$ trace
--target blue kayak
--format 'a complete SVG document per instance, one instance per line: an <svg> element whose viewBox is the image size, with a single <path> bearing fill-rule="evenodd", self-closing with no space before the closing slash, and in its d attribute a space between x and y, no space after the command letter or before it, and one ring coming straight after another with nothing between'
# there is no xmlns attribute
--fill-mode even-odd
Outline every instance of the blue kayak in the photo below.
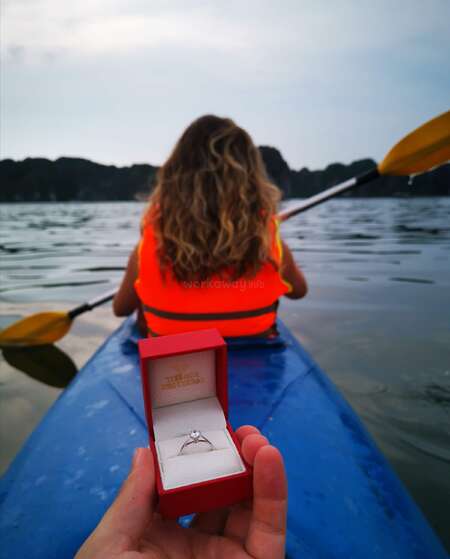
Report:
<svg viewBox="0 0 450 559"><path fill-rule="evenodd" d="M271 340L239 339L229 343L230 420L234 428L242 424L254 424L280 449L285 459L289 484L289 503L287 553L288 558L315 559L337 558L422 559L446 558L447 554L420 511L378 450L358 418L330 381L283 324L279 323L280 337ZM71 559L113 500L129 469L134 448L149 444L141 391L136 340L138 336L132 319L128 319L99 349L62 394L30 437L0 482L0 558L5 559Z"/></svg>

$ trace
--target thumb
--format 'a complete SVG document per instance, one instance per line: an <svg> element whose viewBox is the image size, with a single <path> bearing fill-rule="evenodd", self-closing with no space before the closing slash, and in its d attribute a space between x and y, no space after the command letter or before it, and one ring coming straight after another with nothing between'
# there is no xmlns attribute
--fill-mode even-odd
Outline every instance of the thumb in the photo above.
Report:
<svg viewBox="0 0 450 559"><path fill-rule="evenodd" d="M155 486L155 478L153 456L149 448L138 448L135 452L131 470L116 499L104 517L102 521L111 533L117 532L125 535L134 540L139 539L151 521L154 508Z"/></svg>
<svg viewBox="0 0 450 559"><path fill-rule="evenodd" d="M83 547L89 544L89 549L94 550L117 548L113 551L133 550L150 524L152 519L155 503L155 478L153 458L150 448L138 448L134 453L132 468L117 497Z"/></svg>

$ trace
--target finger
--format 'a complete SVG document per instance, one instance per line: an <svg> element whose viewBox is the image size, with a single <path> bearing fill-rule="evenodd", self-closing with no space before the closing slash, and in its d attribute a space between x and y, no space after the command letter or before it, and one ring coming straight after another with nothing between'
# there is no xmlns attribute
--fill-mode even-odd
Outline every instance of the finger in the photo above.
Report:
<svg viewBox="0 0 450 559"><path fill-rule="evenodd" d="M287 498L287 484L283 460L279 451L274 447L267 445L259 449L254 460L254 488L253 511L245 544L246 551L256 559L280 559L284 557L286 530Z"/></svg>
<svg viewBox="0 0 450 559"><path fill-rule="evenodd" d="M219 509L204 513L197 514L190 526L201 532L211 535L221 535L223 532L229 512L227 508Z"/></svg>
<svg viewBox="0 0 450 559"><path fill-rule="evenodd" d="M116 534L120 534L124 540L128 540L132 544L138 541L151 522L154 509L155 493L155 479L153 458L150 448L138 448L134 455L132 468L116 499L105 515L94 533L98 539L110 539Z"/></svg>
<svg viewBox="0 0 450 559"><path fill-rule="evenodd" d="M259 430L255 427L251 425L246 425L239 427L235 432L237 436L240 443L242 443L243 439L250 434L260 434Z"/></svg>
<svg viewBox="0 0 450 559"><path fill-rule="evenodd" d="M243 544L245 541L249 528L252 510L250 501L248 501L237 505L231 509L224 529L223 534L226 537L237 541Z"/></svg>
<svg viewBox="0 0 450 559"><path fill-rule="evenodd" d="M226 524L224 535L239 541L244 542L248 533L251 516L251 505L246 504L242 504L231 511ZM250 465L254 464L255 457L261 448L269 444L267 438L258 433L258 434L253 433L246 436L243 441L241 448L244 458Z"/></svg>
<svg viewBox="0 0 450 559"><path fill-rule="evenodd" d="M254 434L254 433L246 436L243 440L241 447L241 451L243 456L245 460L248 464L253 465L256 455L260 448L269 444L267 438L260 434Z"/></svg>

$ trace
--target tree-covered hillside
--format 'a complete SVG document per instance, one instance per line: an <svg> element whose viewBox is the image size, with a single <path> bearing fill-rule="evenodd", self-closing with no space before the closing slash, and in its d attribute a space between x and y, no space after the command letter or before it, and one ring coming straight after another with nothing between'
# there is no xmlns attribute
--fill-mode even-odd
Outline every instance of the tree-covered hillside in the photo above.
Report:
<svg viewBox="0 0 450 559"><path fill-rule="evenodd" d="M131 200L147 196L153 183L157 168L151 165L138 164L127 167L106 166L85 159L64 157L53 161L42 158L28 158L22 161L7 159L0 161L0 202L33 201L108 201ZM277 149L267 146L260 147L269 177L282 189L285 198L310 196L326 188L366 171L375 165L374 161L367 159L354 162L348 165L334 163L321 170L312 171L306 168L299 170L291 170ZM352 196L450 196L450 163L414 178L411 185L407 177L383 177L351 193Z"/></svg>

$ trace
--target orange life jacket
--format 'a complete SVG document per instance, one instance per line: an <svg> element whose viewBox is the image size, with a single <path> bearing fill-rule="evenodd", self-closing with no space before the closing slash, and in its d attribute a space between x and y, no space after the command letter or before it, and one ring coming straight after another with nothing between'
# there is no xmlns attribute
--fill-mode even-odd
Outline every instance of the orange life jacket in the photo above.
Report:
<svg viewBox="0 0 450 559"><path fill-rule="evenodd" d="M141 301L149 335L164 335L209 328L217 328L223 336L267 335L275 323L278 298L291 290L291 286L282 279L279 269L282 258L282 247L278 230L278 222L274 219L270 222L271 236L271 258L277 264L266 262L254 277L227 281L216 275L205 281L177 281L168 268L161 274L157 249L157 243L152 226L148 222L144 229L139 248L138 278L135 283L135 289Z"/></svg>

